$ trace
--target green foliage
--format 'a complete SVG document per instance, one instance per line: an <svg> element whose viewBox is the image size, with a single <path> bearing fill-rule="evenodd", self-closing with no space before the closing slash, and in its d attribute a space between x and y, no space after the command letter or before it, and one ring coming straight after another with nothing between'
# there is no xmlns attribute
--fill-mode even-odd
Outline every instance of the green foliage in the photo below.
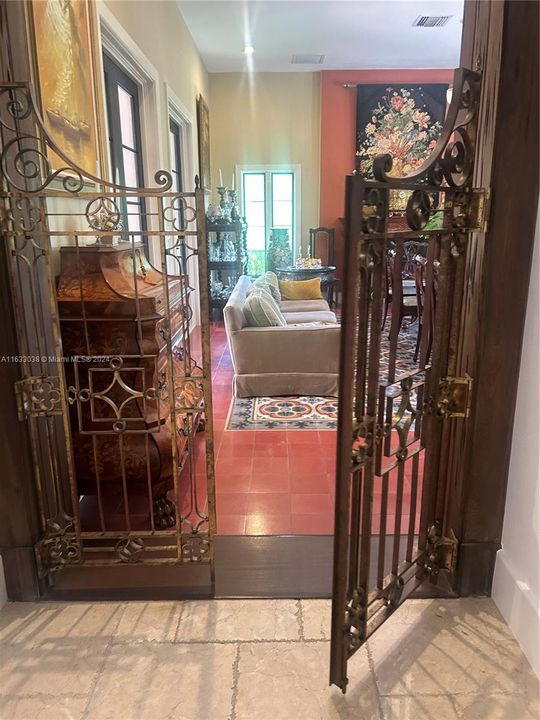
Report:
<svg viewBox="0 0 540 720"><path fill-rule="evenodd" d="M259 276L265 272L264 251L249 251L248 256L247 273L251 276Z"/></svg>

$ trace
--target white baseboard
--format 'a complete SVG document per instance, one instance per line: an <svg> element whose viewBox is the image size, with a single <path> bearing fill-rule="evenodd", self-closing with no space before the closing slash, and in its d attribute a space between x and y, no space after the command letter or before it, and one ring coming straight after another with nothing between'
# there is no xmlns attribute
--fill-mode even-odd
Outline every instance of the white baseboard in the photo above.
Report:
<svg viewBox="0 0 540 720"><path fill-rule="evenodd" d="M527 583L516 577L509 562L502 548L497 554L492 592L492 597L502 615L510 628L537 676L540 678L540 609L539 598Z"/></svg>

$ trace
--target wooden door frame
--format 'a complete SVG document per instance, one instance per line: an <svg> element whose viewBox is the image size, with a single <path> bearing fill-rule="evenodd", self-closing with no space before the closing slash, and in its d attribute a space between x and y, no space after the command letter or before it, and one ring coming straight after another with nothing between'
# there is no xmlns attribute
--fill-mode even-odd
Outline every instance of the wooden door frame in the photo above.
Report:
<svg viewBox="0 0 540 720"><path fill-rule="evenodd" d="M475 186L491 188L491 209L487 234L473 236L467 259L466 284L458 374L469 373L474 379L471 419L465 424L455 420L447 438L450 481L444 523L454 530L460 542L459 557L453 588L459 595L490 594L497 550L501 547L502 530L524 327L539 194L539 118L538 105L539 67L538 50L539 4L524 0L500 1L466 0L461 64L482 71L490 92L486 94L492 105L486 104L481 136L477 140L480 151L476 167Z"/></svg>
<svg viewBox="0 0 540 720"><path fill-rule="evenodd" d="M490 74L491 98L498 105L485 108L486 123L481 140L484 150L475 185L491 187L492 209L486 243L476 243L468 258L468 281L460 360L462 369L468 368L475 380L472 413L466 433L455 426L446 441L449 455L452 493L448 500L445 519L447 526L454 528L460 541L460 557L454 588L460 594L489 594L496 554L500 545L526 307L538 198L538 125L538 3L519 0L510 2L466 0L461 64ZM0 550L3 556L9 597L18 600L33 600L41 595L33 553L38 527L31 457L26 428L17 421L13 384L18 377L17 367L0 363L0 378L3 389L0 399L0 438L4 472L0 487ZM4 31L18 42L3 45L5 49L0 60L3 79L10 68L21 80L30 77L23 38L24 16L21 3L0 2L2 12L9 16L9 24L4 23ZM0 300L3 311L0 318L1 354L17 354L11 303L6 284L2 282ZM501 49L496 27L504 22L502 40L503 50L499 76L498 59ZM5 247L0 256L5 273ZM505 295L501 291L501 280L505 282ZM513 298L510 309L505 297Z"/></svg>

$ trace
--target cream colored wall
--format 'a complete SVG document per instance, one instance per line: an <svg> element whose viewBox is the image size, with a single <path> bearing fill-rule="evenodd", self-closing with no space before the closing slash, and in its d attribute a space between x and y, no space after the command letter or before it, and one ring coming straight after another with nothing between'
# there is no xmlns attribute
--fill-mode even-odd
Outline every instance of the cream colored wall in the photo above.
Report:
<svg viewBox="0 0 540 720"><path fill-rule="evenodd" d="M229 186L235 165L248 164L301 164L301 219L303 244L307 242L309 228L318 225L319 208L320 106L320 73L218 73L209 75L210 101L211 166L213 187L218 186L218 170L222 169L224 182Z"/></svg>

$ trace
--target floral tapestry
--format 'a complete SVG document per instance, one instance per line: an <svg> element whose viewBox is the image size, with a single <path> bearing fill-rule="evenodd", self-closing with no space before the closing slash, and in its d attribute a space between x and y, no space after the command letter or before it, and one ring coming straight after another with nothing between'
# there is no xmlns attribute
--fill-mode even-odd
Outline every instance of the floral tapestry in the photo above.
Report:
<svg viewBox="0 0 540 720"><path fill-rule="evenodd" d="M374 156L381 154L390 154L394 159L391 175L402 176L415 171L429 155L434 147L442 129L445 115L447 84L408 85L359 85L357 91L357 143L356 170L367 179L373 179L372 168Z"/></svg>

